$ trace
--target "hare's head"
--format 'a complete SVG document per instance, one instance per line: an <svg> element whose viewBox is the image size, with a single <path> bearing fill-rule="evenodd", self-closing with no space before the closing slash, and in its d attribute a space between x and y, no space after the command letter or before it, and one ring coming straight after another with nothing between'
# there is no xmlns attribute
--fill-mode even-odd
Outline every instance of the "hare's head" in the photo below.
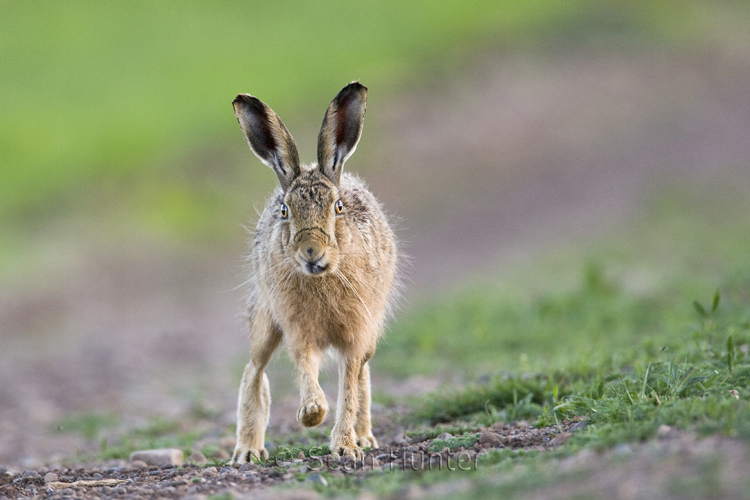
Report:
<svg viewBox="0 0 750 500"><path fill-rule="evenodd" d="M311 276L320 276L336 270L340 261L342 246L346 246L349 233L343 220L347 207L339 192L339 184L344 163L354 151L360 138L366 105L367 88L355 82L346 86L332 101L325 115L318 140L317 164L305 170L301 167L297 148L292 137L278 116L266 104L251 95L241 94L233 101L235 113L251 149L262 162L275 171L283 192L283 200L275 208L274 221L281 226L281 243L287 258L295 262L304 273Z"/></svg>

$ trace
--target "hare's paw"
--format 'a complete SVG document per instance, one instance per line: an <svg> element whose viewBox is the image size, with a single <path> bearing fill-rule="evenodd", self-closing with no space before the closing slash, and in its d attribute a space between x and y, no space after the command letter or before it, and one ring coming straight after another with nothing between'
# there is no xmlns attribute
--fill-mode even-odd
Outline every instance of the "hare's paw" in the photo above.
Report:
<svg viewBox="0 0 750 500"><path fill-rule="evenodd" d="M331 448L331 458L335 460L348 457L358 461L362 459L364 455L361 448L356 443L355 437L352 432L351 436L345 434L343 435L336 436L337 432L333 431L332 433L333 437Z"/></svg>
<svg viewBox="0 0 750 500"><path fill-rule="evenodd" d="M340 446L333 449L332 448L331 457L333 460L346 459L353 459L358 462L364 458L364 454L361 448L355 445L356 446Z"/></svg>
<svg viewBox="0 0 750 500"><path fill-rule="evenodd" d="M310 398L303 400L297 414L297 420L306 427L313 427L321 424L324 420L328 411L328 406L324 396L315 396Z"/></svg>
<svg viewBox="0 0 750 500"><path fill-rule="evenodd" d="M370 448L375 449L379 447L377 441L375 437L371 435L367 436L362 436L358 438L358 443L361 448Z"/></svg>
<svg viewBox="0 0 750 500"><path fill-rule="evenodd" d="M235 449L232 459L232 465L241 465L252 461L267 460L269 456L268 451L264 448L250 448L242 446L239 443Z"/></svg>

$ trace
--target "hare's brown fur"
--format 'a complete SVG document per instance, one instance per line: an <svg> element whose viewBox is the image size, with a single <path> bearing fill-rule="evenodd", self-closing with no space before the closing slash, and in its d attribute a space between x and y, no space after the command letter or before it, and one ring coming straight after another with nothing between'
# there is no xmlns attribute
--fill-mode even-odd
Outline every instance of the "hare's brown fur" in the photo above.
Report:
<svg viewBox="0 0 750 500"><path fill-rule="evenodd" d="M251 359L245 369L240 389L238 405L237 443L232 462L245 463L252 457L267 456L264 441L271 399L269 385L264 369L273 353L283 339L297 368L301 402L296 418L305 426L316 426L324 421L328 409L325 396L318 382L318 371L325 351L331 347L339 356L339 391L336 417L331 436L332 454L361 457L361 446L378 447L371 430L369 364L393 300L397 263L397 249L395 237L378 202L358 177L341 172L345 161L356 147L361 131L365 108L366 88L355 82L344 88L328 107L318 141L318 163L306 168L300 166L294 140L273 111L256 98L242 94L234 102L235 112L251 148L259 158L276 172L280 184L265 206L257 226L249 259L250 272L247 317L251 343Z"/></svg>

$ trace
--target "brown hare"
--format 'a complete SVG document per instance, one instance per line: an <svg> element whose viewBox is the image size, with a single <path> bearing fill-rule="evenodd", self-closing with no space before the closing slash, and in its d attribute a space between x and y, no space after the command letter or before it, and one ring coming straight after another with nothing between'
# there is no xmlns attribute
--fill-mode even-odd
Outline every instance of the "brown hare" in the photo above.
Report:
<svg viewBox="0 0 750 500"><path fill-rule="evenodd" d="M367 88L355 81L343 88L328 107L318 139L317 164L301 166L294 140L278 116L265 104L253 96L241 94L233 101L234 111L251 149L259 159L276 173L279 184L263 210L256 228L249 261L247 316L251 345L251 358L244 371L239 393L237 417L237 442L233 457L233 464L247 463L252 458L269 457L264 442L271 401L269 383L264 370L273 352L283 340L296 366L301 399L297 420L306 427L322 424L328 411L326 398L318 382L318 372L325 351L331 347L339 358L339 384L337 408L330 445L333 456L362 457L362 447L379 447L371 431L369 361L375 352L377 342L394 299L397 259L396 239L378 202L358 177L342 172L345 162L355 150L360 137L365 113Z"/></svg>

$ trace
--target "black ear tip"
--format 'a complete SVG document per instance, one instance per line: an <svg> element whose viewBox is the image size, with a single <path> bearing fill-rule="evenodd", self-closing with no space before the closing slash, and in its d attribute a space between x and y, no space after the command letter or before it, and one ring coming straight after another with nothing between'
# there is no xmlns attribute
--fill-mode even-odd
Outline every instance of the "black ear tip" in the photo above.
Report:
<svg viewBox="0 0 750 500"><path fill-rule="evenodd" d="M366 94L369 89L357 81L353 81L346 86L340 91L340 95Z"/></svg>
<svg viewBox="0 0 750 500"><path fill-rule="evenodd" d="M366 86L362 85L359 81L354 81L349 84L345 88L351 87L354 90L361 90L366 91L368 90Z"/></svg>
<svg viewBox="0 0 750 500"><path fill-rule="evenodd" d="M239 119L239 113L246 115L256 115L264 118L269 116L272 112L260 99L248 94L239 94L233 101L233 106L235 113Z"/></svg>
<svg viewBox="0 0 750 500"><path fill-rule="evenodd" d="M341 90L335 98L334 101L338 105L347 105L345 104L359 101L363 103L367 97L367 87L355 81L349 84Z"/></svg>
<svg viewBox="0 0 750 500"><path fill-rule="evenodd" d="M247 105L251 106L255 108L261 108L262 110L263 105L261 101L251 95L247 94L238 94L232 103L235 108L239 105Z"/></svg>

